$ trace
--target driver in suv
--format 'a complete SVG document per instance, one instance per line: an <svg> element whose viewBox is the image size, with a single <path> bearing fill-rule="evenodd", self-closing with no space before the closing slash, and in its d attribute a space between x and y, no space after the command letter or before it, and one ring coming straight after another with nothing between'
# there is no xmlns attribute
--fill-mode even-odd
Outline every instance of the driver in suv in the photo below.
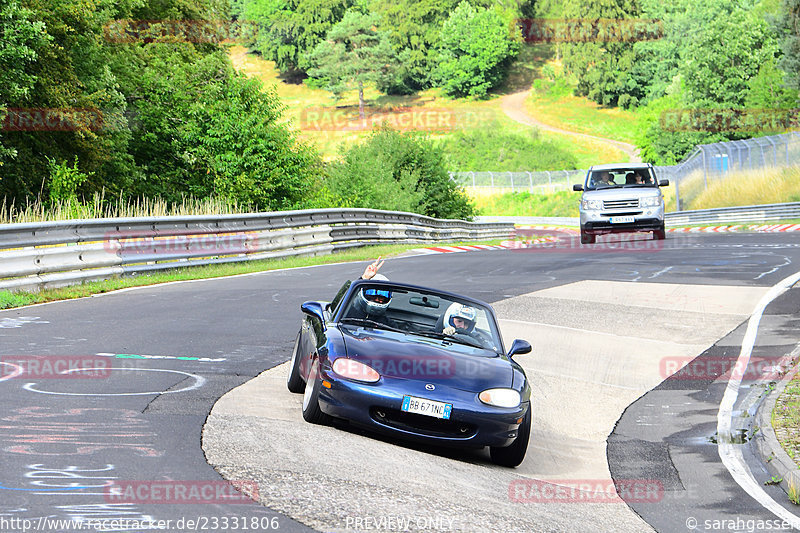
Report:
<svg viewBox="0 0 800 533"><path fill-rule="evenodd" d="M647 163L595 165L589 169L584 184L573 185L573 190L583 192L580 205L580 232L582 245L594 243L597 235L612 233L635 232L652 232L654 240L663 240L666 236L664 221L664 200L660 188L669 184L668 180L657 180L654 167Z"/></svg>

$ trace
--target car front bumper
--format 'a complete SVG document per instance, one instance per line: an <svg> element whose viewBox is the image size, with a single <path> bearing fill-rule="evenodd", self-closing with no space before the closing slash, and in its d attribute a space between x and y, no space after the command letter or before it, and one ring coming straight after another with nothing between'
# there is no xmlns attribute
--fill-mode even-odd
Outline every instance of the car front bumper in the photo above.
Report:
<svg viewBox="0 0 800 533"><path fill-rule="evenodd" d="M426 390L425 384L414 380L382 377L376 384L365 384L343 379L328 369L323 369L322 378L331 384L331 388L321 387L319 398L320 409L325 413L377 432L414 441L455 447L478 448L486 446L506 446L511 444L516 437L520 422L529 408L530 402L523 402L516 408L501 408L485 405L477 398L477 394L436 384L436 391ZM450 419L444 420L424 415L402 412L401 407L405 395L453 404Z"/></svg>
<svg viewBox="0 0 800 533"><path fill-rule="evenodd" d="M664 230L664 214L663 207L659 208L641 209L636 212L615 213L611 211L597 210L580 212L580 226L582 231L586 233L597 234ZM620 216L633 216L634 222L619 223L612 222L612 218Z"/></svg>

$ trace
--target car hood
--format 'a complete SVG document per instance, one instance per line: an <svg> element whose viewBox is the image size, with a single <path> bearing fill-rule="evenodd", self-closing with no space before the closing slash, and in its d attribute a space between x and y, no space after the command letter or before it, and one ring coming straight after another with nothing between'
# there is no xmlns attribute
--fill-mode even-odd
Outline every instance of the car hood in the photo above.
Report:
<svg viewBox="0 0 800 533"><path fill-rule="evenodd" d="M492 351L437 339L383 330L349 326L341 326L347 357L369 365L383 376L404 379L411 379L477 393L488 388L512 386L513 374L512 366L508 360Z"/></svg>

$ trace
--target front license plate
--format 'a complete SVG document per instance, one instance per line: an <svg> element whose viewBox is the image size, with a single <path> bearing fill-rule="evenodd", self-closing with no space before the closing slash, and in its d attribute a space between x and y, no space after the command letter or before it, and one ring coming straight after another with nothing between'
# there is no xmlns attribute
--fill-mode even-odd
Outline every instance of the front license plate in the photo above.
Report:
<svg viewBox="0 0 800 533"><path fill-rule="evenodd" d="M633 223L635 220L634 216L620 216L616 217L611 217L610 221L612 224L627 223Z"/></svg>
<svg viewBox="0 0 800 533"><path fill-rule="evenodd" d="M405 412L415 413L443 419L449 419L452 411L452 404L434 401L416 397L404 396L401 410Z"/></svg>

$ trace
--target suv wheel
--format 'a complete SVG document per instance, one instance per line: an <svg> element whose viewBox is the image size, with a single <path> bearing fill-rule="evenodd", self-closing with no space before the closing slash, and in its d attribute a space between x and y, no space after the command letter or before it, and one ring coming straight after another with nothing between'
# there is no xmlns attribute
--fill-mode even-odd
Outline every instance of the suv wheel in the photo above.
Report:
<svg viewBox="0 0 800 533"><path fill-rule="evenodd" d="M581 244L592 244L596 242L596 235L592 234L589 234L581 230L580 239Z"/></svg>
<svg viewBox="0 0 800 533"><path fill-rule="evenodd" d="M653 231L653 239L656 240L664 240L666 237L666 232L664 226L662 226L661 229Z"/></svg>

